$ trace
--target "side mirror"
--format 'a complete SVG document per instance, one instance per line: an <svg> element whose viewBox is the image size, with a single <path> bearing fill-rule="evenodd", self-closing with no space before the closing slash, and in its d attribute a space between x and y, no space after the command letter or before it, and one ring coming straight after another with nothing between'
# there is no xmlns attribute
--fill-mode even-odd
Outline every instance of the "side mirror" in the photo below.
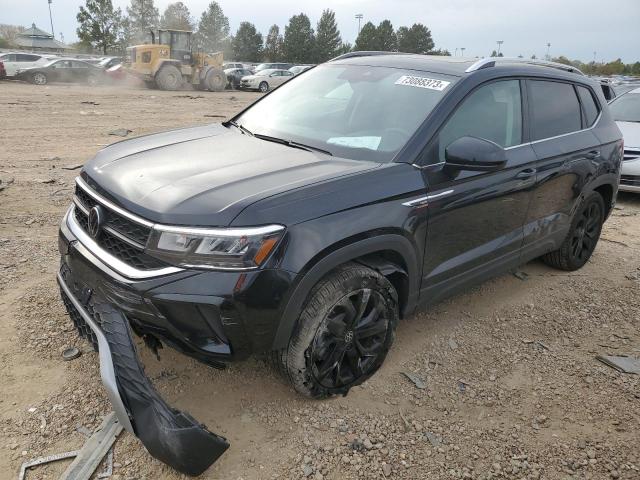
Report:
<svg viewBox="0 0 640 480"><path fill-rule="evenodd" d="M491 141L475 137L467 136L456 139L445 148L445 165L458 170L481 171L490 171L502 168L506 163L506 157L504 149L499 145Z"/></svg>

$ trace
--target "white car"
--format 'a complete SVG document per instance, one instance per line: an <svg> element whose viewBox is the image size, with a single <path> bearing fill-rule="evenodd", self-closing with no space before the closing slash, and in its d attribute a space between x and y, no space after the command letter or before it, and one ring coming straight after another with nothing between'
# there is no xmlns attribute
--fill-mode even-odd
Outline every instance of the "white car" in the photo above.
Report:
<svg viewBox="0 0 640 480"><path fill-rule="evenodd" d="M48 63L51 59L56 58L54 55L44 55L29 53L15 52L17 53L8 53L0 54L0 59L4 64L7 77L15 77L20 71L28 68L37 67Z"/></svg>
<svg viewBox="0 0 640 480"><path fill-rule="evenodd" d="M241 79L240 86L243 89L258 90L264 93L280 85L293 78L294 74L288 70L274 69L266 69L257 72L253 75L246 76Z"/></svg>
<svg viewBox="0 0 640 480"><path fill-rule="evenodd" d="M619 190L640 193L640 88L637 88L614 99L609 105L612 115L623 135L624 141L624 159L621 171L621 177Z"/></svg>

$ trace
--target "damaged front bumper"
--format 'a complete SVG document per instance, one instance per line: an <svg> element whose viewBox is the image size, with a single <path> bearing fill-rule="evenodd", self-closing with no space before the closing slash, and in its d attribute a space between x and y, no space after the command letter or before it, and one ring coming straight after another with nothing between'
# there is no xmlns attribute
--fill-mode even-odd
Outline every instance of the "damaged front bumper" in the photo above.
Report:
<svg viewBox="0 0 640 480"><path fill-rule="evenodd" d="M64 267L57 277L62 297L68 312L79 332L98 347L101 377L114 410L120 422L125 429L139 438L151 455L181 472L190 475L198 475L204 471L222 455L229 446L226 439L208 431L204 425L200 424L187 413L176 410L167 405L156 391L146 375L138 357L129 324L124 314L102 298L98 290L85 289L77 292L73 281L65 277Z"/></svg>

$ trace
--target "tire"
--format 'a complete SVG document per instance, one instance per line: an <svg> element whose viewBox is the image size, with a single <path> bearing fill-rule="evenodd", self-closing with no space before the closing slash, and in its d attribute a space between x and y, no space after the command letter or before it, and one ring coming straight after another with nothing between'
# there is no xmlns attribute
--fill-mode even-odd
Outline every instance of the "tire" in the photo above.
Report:
<svg viewBox="0 0 640 480"><path fill-rule="evenodd" d="M313 288L299 317L297 325L286 349L272 354L276 367L293 386L297 392L309 398L320 399L339 394L346 395L351 388L362 383L372 376L381 366L394 339L398 316L398 306L397 293L389 281L376 271L355 263L347 263L327 275Z"/></svg>
<svg viewBox="0 0 640 480"><path fill-rule="evenodd" d="M48 79L46 75L44 73L40 72L36 72L31 75L30 79L30 83L32 83L38 85L45 85L48 83Z"/></svg>
<svg viewBox="0 0 640 480"><path fill-rule="evenodd" d="M567 271L573 271L582 267L590 258L598 242L605 216L605 205L602 197L598 192L593 192L584 198L574 215L569 232L559 249L544 255L542 259L546 264L555 268Z"/></svg>
<svg viewBox="0 0 640 480"><path fill-rule="evenodd" d="M222 91L226 88L227 80L226 75L220 69L214 68L210 68L207 72L204 79L204 84L207 90L212 91Z"/></svg>
<svg viewBox="0 0 640 480"><path fill-rule="evenodd" d="M87 84L90 86L94 87L98 85L99 81L97 76L93 75L89 75L87 78Z"/></svg>
<svg viewBox="0 0 640 480"><path fill-rule="evenodd" d="M156 83L159 89L164 90L172 91L179 90L183 84L183 80L182 75L180 71L176 66L172 65L164 65L156 75L155 78Z"/></svg>
<svg viewBox="0 0 640 480"><path fill-rule="evenodd" d="M269 90L269 86L267 82L266 81L262 81L259 85L258 89L259 89L260 92L265 93Z"/></svg>

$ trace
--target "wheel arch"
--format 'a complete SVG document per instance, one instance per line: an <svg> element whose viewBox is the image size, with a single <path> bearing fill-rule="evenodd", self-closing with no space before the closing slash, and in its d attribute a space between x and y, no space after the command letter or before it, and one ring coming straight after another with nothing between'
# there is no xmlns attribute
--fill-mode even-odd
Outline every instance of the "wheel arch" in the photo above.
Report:
<svg viewBox="0 0 640 480"><path fill-rule="evenodd" d="M609 216L614 207L618 189L618 179L615 175L607 174L596 178L590 183L588 190L584 193L597 192L602 196L605 206L605 220Z"/></svg>
<svg viewBox="0 0 640 480"><path fill-rule="evenodd" d="M401 316L409 315L416 306L419 288L419 274L418 261L414 247L408 239L398 234L384 234L378 236L361 239L334 249L327 253L314 257L299 273L300 279L297 283L284 308L274 340L272 348L278 350L285 348L296 326L299 315L313 287L326 275L342 264L353 261L378 271L389 280L397 291Z"/></svg>

